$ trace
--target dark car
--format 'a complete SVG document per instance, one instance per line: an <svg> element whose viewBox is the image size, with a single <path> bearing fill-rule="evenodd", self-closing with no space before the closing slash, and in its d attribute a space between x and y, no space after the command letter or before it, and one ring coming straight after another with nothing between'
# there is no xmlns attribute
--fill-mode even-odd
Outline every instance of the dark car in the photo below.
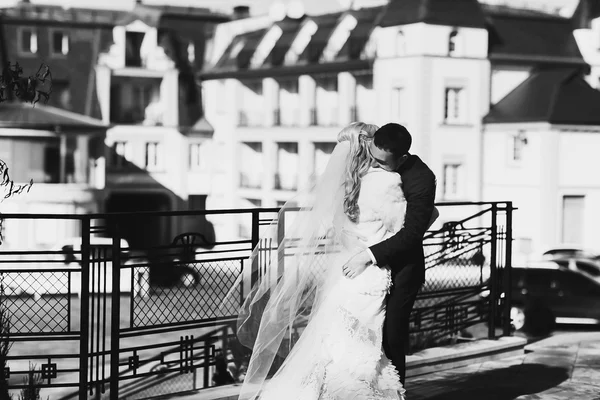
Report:
<svg viewBox="0 0 600 400"><path fill-rule="evenodd" d="M542 258L548 260L563 258L584 258L596 261L600 261L600 255L596 251L585 249L581 247L575 246L559 246L547 250L542 254Z"/></svg>
<svg viewBox="0 0 600 400"><path fill-rule="evenodd" d="M512 298L511 317L514 328L523 330L535 334L548 334L553 328L555 323L589 323L596 324L600 323L600 282L576 270L569 269L555 261L548 261L530 264L526 267L512 267Z"/></svg>

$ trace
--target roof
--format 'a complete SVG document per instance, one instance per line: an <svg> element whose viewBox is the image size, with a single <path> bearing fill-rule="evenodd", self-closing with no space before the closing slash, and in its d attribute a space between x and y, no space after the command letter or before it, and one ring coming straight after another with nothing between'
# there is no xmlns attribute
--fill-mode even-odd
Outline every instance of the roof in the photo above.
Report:
<svg viewBox="0 0 600 400"><path fill-rule="evenodd" d="M573 22L573 26L575 29L580 28L584 28L591 29L591 20L598 18L600 15L600 1L584 0L580 0L571 18Z"/></svg>
<svg viewBox="0 0 600 400"><path fill-rule="evenodd" d="M265 60L265 66L278 66L283 64L287 52L290 48L294 40L297 36L302 25L303 18L299 19L285 18L285 19L274 24L282 29L282 36L278 39L270 53Z"/></svg>
<svg viewBox="0 0 600 400"><path fill-rule="evenodd" d="M537 70L532 75L495 105L491 109L488 115L484 117L484 123L546 122L553 124L580 125L600 125L600 92L591 87L582 76L580 69L563 67L561 68L546 68Z"/></svg>
<svg viewBox="0 0 600 400"><path fill-rule="evenodd" d="M61 24L93 26L115 26L115 21L119 21L127 15L127 11L106 10L108 9L97 10L81 8L66 8L56 5L43 5L20 2L13 6L0 9L3 20L8 23L14 23L29 22L33 21L38 22L50 22L54 24Z"/></svg>
<svg viewBox="0 0 600 400"><path fill-rule="evenodd" d="M212 136L214 132L214 128L203 115L193 126L189 127L182 128L181 132L186 135Z"/></svg>
<svg viewBox="0 0 600 400"><path fill-rule="evenodd" d="M342 14L342 12L337 12L335 13L327 14L310 17L318 27L305 49L299 57L298 61L301 63L312 63L317 62L326 46L331 35L336 28Z"/></svg>
<svg viewBox="0 0 600 400"><path fill-rule="evenodd" d="M7 22L17 23L24 22L50 22L54 24L61 24L93 26L106 26L113 27L119 25L126 25L136 20L140 20L150 26L162 28L168 28L180 31L191 31L196 32L200 29L197 25L198 21L226 22L232 19L228 15L212 11L206 8L165 6L138 4L130 11L120 10L77 8L65 8L61 6L37 4L21 2L12 7L1 9L2 14ZM193 29L189 23L196 25Z"/></svg>
<svg viewBox="0 0 600 400"><path fill-rule="evenodd" d="M358 59L366 45L376 25L376 21L382 14L385 7L373 7L371 8L358 10L348 12L357 19L357 26L352 30L348 39L341 49L336 57L336 61L342 61L350 59Z"/></svg>
<svg viewBox="0 0 600 400"><path fill-rule="evenodd" d="M83 115L39 103L33 105L29 103L17 102L9 102L0 104L0 128L29 129L51 131L73 132L84 133L92 131L96 132L100 131L104 131L109 128L100 120Z"/></svg>
<svg viewBox="0 0 600 400"><path fill-rule="evenodd" d="M204 27L198 21L209 22L225 22L231 19L228 15L214 12L206 8L167 6L151 5L136 3L135 7L127 16L127 21L119 21L119 25L125 25L138 19L150 26L158 28L174 30L183 33L192 34L200 38L204 38Z"/></svg>
<svg viewBox="0 0 600 400"><path fill-rule="evenodd" d="M488 52L490 60L526 61L531 62L542 61L562 63L585 64L585 63L573 34L571 20L566 18L537 11L515 9L515 8L492 6L483 6L488 24L489 40Z"/></svg>
<svg viewBox="0 0 600 400"><path fill-rule="evenodd" d="M385 27L402 25L421 22L438 25L446 25L460 27L485 28L485 19L480 4L477 0L390 0L384 15L378 25Z"/></svg>
<svg viewBox="0 0 600 400"><path fill-rule="evenodd" d="M259 29L259 30L247 32L235 36L217 63L214 68L219 70L228 69L243 69L247 68L254 53L260 42L267 32L267 29ZM233 54L234 50L236 52L239 47L237 54Z"/></svg>

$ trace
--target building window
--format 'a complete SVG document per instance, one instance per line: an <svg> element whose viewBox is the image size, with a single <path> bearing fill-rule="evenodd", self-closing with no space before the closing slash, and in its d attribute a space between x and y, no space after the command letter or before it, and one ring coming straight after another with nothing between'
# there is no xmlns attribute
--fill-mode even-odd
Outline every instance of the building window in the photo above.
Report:
<svg viewBox="0 0 600 400"><path fill-rule="evenodd" d="M240 167L240 187L245 188L261 188L263 177L263 151L261 142L246 142L240 144L240 163L238 164Z"/></svg>
<svg viewBox="0 0 600 400"><path fill-rule="evenodd" d="M453 55L456 53L458 45L457 43L458 35L458 31L454 30L450 33L450 34L448 38L448 55Z"/></svg>
<svg viewBox="0 0 600 400"><path fill-rule="evenodd" d="M510 162L520 162L523 157L523 152L524 148L527 143L527 139L523 131L519 131L519 133L515 135L511 136L510 157Z"/></svg>
<svg viewBox="0 0 600 400"><path fill-rule="evenodd" d="M286 190L296 190L298 186L298 165L299 161L298 154L298 143L294 142L287 143L277 143L277 170L275 178L275 189Z"/></svg>
<svg viewBox="0 0 600 400"><path fill-rule="evenodd" d="M208 149L208 143L193 143L189 145L190 165L190 169L193 171L206 171L208 168L208 158L209 154Z"/></svg>
<svg viewBox="0 0 600 400"><path fill-rule="evenodd" d="M562 225L562 243L569 244L583 244L584 234L584 220L585 196L579 195L568 195L563 196Z"/></svg>
<svg viewBox="0 0 600 400"><path fill-rule="evenodd" d="M338 123L338 79L337 75L323 75L325 76L316 77L316 97L315 101L316 107L311 118L311 125L328 126L336 126Z"/></svg>
<svg viewBox="0 0 600 400"><path fill-rule="evenodd" d="M187 54L188 60L190 64L194 64L195 62L195 56L196 52L195 49L195 45L193 41L191 41L188 43L187 50Z"/></svg>
<svg viewBox="0 0 600 400"><path fill-rule="evenodd" d="M404 118L406 114L404 109L406 106L404 99L404 89L400 87L393 87L391 94L391 118L399 122L405 122Z"/></svg>
<svg viewBox="0 0 600 400"><path fill-rule="evenodd" d="M462 88L446 88L445 93L445 103L444 122L448 124L458 124L465 123L466 118L466 91Z"/></svg>
<svg viewBox="0 0 600 400"><path fill-rule="evenodd" d="M125 67L142 67L141 46L145 36L145 33L141 32L126 32L125 41Z"/></svg>
<svg viewBox="0 0 600 400"><path fill-rule="evenodd" d="M251 126L261 126L264 122L264 107L263 84L262 80L250 80L248 81L241 81L242 85L239 86L240 92L238 99L239 108L238 125L242 127Z"/></svg>
<svg viewBox="0 0 600 400"><path fill-rule="evenodd" d="M114 143L112 148L113 150L111 159L112 159L111 165L116 168L125 168L132 158L131 155L131 147L129 143L125 141L118 141Z"/></svg>
<svg viewBox="0 0 600 400"><path fill-rule="evenodd" d="M146 155L145 166L147 170L157 171L163 169L163 145L159 142L147 142L146 145Z"/></svg>
<svg viewBox="0 0 600 400"><path fill-rule="evenodd" d="M400 56L405 55L406 51L406 42L404 33L401 29L396 33L395 46L395 54L396 56Z"/></svg>
<svg viewBox="0 0 600 400"><path fill-rule="evenodd" d="M297 126L299 123L300 98L299 97L299 84L298 79L286 79L279 82L279 93L278 106L275 112L274 121L274 125L291 126Z"/></svg>
<svg viewBox="0 0 600 400"><path fill-rule="evenodd" d="M34 28L29 28L21 28L19 34L19 52L25 55L30 54L36 54L38 51L38 39L37 30Z"/></svg>
<svg viewBox="0 0 600 400"><path fill-rule="evenodd" d="M56 30L52 31L51 38L51 55L61 55L63 56L68 55L70 47L70 39L68 33L64 31Z"/></svg>
<svg viewBox="0 0 600 400"><path fill-rule="evenodd" d="M463 168L462 164L458 163L445 163L443 169L443 198L446 200L453 200L458 199L464 196L464 192L463 185L464 185Z"/></svg>
<svg viewBox="0 0 600 400"><path fill-rule="evenodd" d="M314 173L316 177L320 176L324 172L331 155L335 147L336 143L332 142L324 142L322 143L315 143L314 166Z"/></svg>

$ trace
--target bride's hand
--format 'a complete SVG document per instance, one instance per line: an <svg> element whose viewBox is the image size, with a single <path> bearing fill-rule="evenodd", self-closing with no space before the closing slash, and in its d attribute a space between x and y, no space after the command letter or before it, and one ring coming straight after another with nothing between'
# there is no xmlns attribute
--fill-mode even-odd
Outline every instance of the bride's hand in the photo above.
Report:
<svg viewBox="0 0 600 400"><path fill-rule="evenodd" d="M352 279L364 272L368 265L372 262L370 257L367 252L363 250L355 255L343 266L342 271L344 275L348 278Z"/></svg>

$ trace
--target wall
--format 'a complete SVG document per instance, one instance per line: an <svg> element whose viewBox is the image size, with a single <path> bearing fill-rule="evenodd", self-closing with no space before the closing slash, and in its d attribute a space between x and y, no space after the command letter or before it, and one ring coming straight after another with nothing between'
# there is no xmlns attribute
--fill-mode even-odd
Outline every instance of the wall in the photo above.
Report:
<svg viewBox="0 0 600 400"><path fill-rule="evenodd" d="M98 103L94 91L94 80L89 78L95 67L98 52L108 48L113 39L110 27L99 28L80 26L71 26L58 23L53 25L29 25L37 30L38 44L38 50L36 54L25 54L18 51L20 27L28 26L21 23L13 23L5 19L4 30L5 42L7 50L6 61L18 62L23 68L24 76L35 75L43 61L50 66L52 77L57 87L67 85L70 99L68 109L74 112L100 118ZM54 55L50 54L51 32L57 29L69 31L70 45L70 51L66 56L60 55Z"/></svg>
<svg viewBox="0 0 600 400"><path fill-rule="evenodd" d="M599 233L600 210L596 205L600 199L600 177L590 172L598 169L600 165L595 153L600 143L600 134L597 130L578 132L575 127L552 127L548 124L508 125L487 125L484 136L484 193L483 200L497 200L510 199L518 209L514 214L515 258L522 261L529 257L536 257L547 248L560 244L562 235L562 203L564 195L585 195L585 202L583 236L584 241L580 245L593 249L598 248L596 240ZM521 163L509 161L510 139L519 130L523 130L527 138ZM533 248L531 254L519 253L519 247L529 240Z"/></svg>

